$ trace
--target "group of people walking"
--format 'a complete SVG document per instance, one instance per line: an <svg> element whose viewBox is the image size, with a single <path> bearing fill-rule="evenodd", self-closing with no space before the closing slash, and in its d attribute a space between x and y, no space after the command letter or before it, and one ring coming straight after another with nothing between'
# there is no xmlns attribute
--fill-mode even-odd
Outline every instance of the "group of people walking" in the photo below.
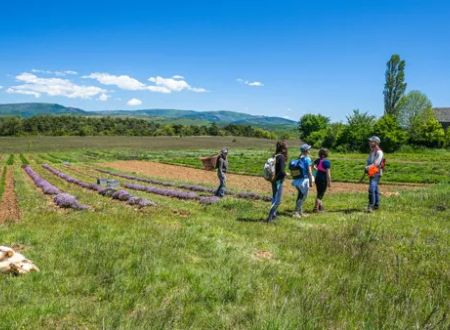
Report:
<svg viewBox="0 0 450 330"><path fill-rule="evenodd" d="M265 174L265 178L271 183L272 189L272 203L267 218L267 222L272 222L277 216L277 211L282 199L283 191L283 184L288 175L285 167L289 168L292 186L296 188L297 192L297 196L293 217L300 218L308 216L304 211L304 205L309 193L310 188L315 184L317 194L316 197L313 212L324 212L323 199L328 188L331 188L331 162L328 158L330 152L325 148L321 148L318 153L318 157L313 162L310 154L311 146L303 143L300 147L300 155L288 162L288 144L284 141L280 141L276 143L275 153L271 159L269 159L264 168ZM371 150L364 170L365 174L369 176L369 199L367 211L372 212L380 207L380 196L378 186L385 165L384 154L380 147L381 140L376 136L373 136L368 139L369 145ZM228 148L223 148L218 156L216 164L217 173L220 183L215 195L222 198L225 194L226 180L226 173L228 169Z"/></svg>

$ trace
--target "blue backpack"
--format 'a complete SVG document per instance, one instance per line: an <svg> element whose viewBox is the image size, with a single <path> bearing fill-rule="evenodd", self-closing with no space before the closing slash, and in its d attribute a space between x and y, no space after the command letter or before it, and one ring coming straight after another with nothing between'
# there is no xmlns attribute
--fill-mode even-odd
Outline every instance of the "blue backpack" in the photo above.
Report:
<svg viewBox="0 0 450 330"><path fill-rule="evenodd" d="M307 174L307 167L305 163L304 158L299 158L291 161L289 165L289 169L291 173L292 178L295 179L304 178Z"/></svg>

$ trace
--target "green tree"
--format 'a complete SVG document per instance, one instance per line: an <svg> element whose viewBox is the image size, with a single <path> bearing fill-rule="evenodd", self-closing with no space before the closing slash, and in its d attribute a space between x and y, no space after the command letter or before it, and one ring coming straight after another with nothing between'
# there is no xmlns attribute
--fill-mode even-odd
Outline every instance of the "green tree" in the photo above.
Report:
<svg viewBox="0 0 450 330"><path fill-rule="evenodd" d="M445 145L446 141L446 135L445 131L442 126L436 118L432 110L433 109L428 109L420 114L414 117L410 130L410 141L415 144L430 147L441 147Z"/></svg>
<svg viewBox="0 0 450 330"><path fill-rule="evenodd" d="M396 106L399 101L403 95L406 89L407 85L405 82L405 61L400 59L400 55L394 54L387 63L387 66L385 74L385 79L386 79L383 93L384 95L384 100L385 114L392 115L396 117L398 115Z"/></svg>
<svg viewBox="0 0 450 330"><path fill-rule="evenodd" d="M375 135L379 136L382 142L382 149L387 152L393 152L399 149L406 141L408 136L406 131L401 127L395 117L388 115L384 115L375 123L373 131Z"/></svg>
<svg viewBox="0 0 450 330"><path fill-rule="evenodd" d="M375 122L375 117L370 115L367 113L362 113L358 110L353 110L353 113L347 117L347 123L338 139L337 144L341 149L353 151L359 151L364 152L368 151L368 144L367 140L373 133L373 129Z"/></svg>
<svg viewBox="0 0 450 330"><path fill-rule="evenodd" d="M298 129L300 134L300 138L308 143L308 137L314 132L327 128L330 120L329 118L319 114L306 114L300 118L298 125Z"/></svg>
<svg viewBox="0 0 450 330"><path fill-rule="evenodd" d="M413 90L407 94L402 97L398 103L396 111L398 115L398 120L401 126L405 128L410 128L414 118L429 109L432 109L432 103L425 94L417 90Z"/></svg>

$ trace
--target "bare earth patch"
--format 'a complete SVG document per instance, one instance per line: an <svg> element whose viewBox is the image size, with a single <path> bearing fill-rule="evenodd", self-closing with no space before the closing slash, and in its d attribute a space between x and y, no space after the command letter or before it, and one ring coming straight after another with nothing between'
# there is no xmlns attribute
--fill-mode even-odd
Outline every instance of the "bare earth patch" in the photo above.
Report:
<svg viewBox="0 0 450 330"><path fill-rule="evenodd" d="M260 251L256 251L254 254L254 257L259 260L271 260L273 257L273 253L269 251L261 250Z"/></svg>
<svg viewBox="0 0 450 330"><path fill-rule="evenodd" d="M102 163L98 165L115 169L119 171L134 172L155 178L179 181L187 182L196 184L213 185L218 184L217 174L213 171L208 171L181 166L164 164L155 162L139 161L116 161L114 162ZM227 174L227 185L228 189L238 191L251 191L259 193L271 194L271 188L269 183L261 177L233 174ZM329 193L356 192L367 192L368 185L366 184L335 182L329 190ZM416 186L397 184L399 185L383 185L381 188L384 194L390 193L390 196L399 194L399 190L418 188ZM295 193L295 188L291 186L289 179L283 184L286 192Z"/></svg>
<svg viewBox="0 0 450 330"><path fill-rule="evenodd" d="M18 222L20 218L20 211L18 206L17 199L14 189L14 176L13 169L9 168L8 167L6 175L5 189L0 206L0 224L9 221L14 222Z"/></svg>

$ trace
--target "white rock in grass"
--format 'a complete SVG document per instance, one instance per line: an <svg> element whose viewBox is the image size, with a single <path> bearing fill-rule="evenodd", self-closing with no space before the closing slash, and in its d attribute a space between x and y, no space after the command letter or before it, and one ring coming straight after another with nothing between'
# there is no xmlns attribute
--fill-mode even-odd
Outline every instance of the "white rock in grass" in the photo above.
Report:
<svg viewBox="0 0 450 330"><path fill-rule="evenodd" d="M0 248L0 253L3 257L0 262L0 273L11 274L17 275L24 274L31 272L38 272L39 268L21 254L8 247L2 246Z"/></svg>

